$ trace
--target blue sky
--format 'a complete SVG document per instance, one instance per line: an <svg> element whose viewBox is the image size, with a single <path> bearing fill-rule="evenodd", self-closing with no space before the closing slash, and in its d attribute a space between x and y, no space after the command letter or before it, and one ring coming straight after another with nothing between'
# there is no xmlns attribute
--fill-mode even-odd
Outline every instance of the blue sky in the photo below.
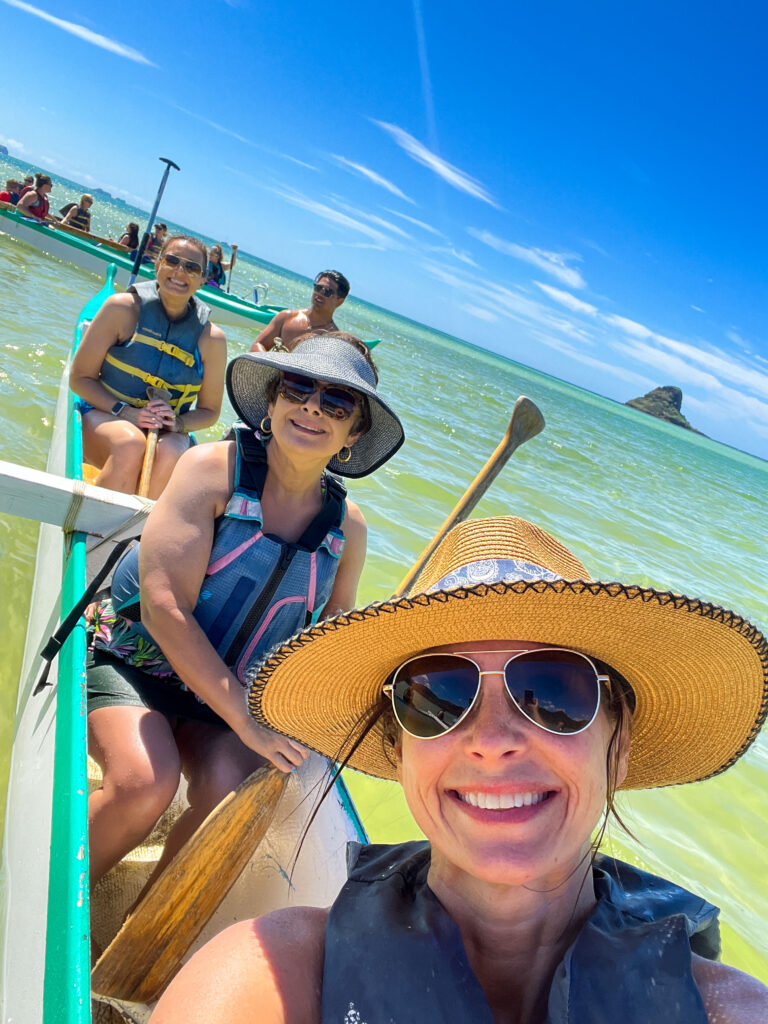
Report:
<svg viewBox="0 0 768 1024"><path fill-rule="evenodd" d="M451 0L392 0L387 4L228 1L102 4L87 0L0 0L5 93L0 106L0 137L13 155L148 206L158 185L161 154L181 164L166 193L163 214L302 274L333 265L346 272L357 296L623 402L664 383L683 388L683 411L697 428L718 439L768 459L768 276L765 166L768 162L764 6L742 2L527 3L491 0L473 6Z"/></svg>

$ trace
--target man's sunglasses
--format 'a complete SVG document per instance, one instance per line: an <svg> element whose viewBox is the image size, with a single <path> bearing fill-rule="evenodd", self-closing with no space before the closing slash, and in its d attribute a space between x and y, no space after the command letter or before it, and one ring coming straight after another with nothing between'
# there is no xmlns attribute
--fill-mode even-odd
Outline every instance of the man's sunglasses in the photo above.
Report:
<svg viewBox="0 0 768 1024"><path fill-rule="evenodd" d="M574 735L587 729L597 715L600 701L600 683L609 684L609 677L600 674L590 658L579 652L562 648L541 648L536 650L515 652L497 651L512 654L501 670L484 671L467 654L425 654L409 659L396 670L384 686L384 693L391 696L395 717L404 731L418 739L434 739L456 728L469 714L478 698L482 676L490 674L503 674L508 695L515 706L529 721L546 731L555 734Z"/></svg>
<svg viewBox="0 0 768 1024"><path fill-rule="evenodd" d="M172 253L167 253L162 256L163 261L170 267L175 268L181 266L186 273L190 275L200 275L204 272L201 264L192 260L184 260Z"/></svg>
<svg viewBox="0 0 768 1024"><path fill-rule="evenodd" d="M337 386L325 384L307 376L283 371L277 393L286 400L296 404L303 404L319 391L320 407L322 412L334 419L345 420L351 416L359 401L359 397L354 393Z"/></svg>
<svg viewBox="0 0 768 1024"><path fill-rule="evenodd" d="M327 298L332 297L336 297L338 294L334 289L326 285L315 283L313 287L313 291L320 293Z"/></svg>

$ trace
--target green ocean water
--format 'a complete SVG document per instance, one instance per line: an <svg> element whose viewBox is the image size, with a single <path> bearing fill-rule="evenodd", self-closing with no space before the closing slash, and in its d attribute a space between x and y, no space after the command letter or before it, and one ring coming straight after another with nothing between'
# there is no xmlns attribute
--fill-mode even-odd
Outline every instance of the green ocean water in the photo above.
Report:
<svg viewBox="0 0 768 1024"><path fill-rule="evenodd" d="M765 629L768 625L767 555L768 464L681 430L352 298L341 308L340 322L361 336L385 340L376 353L384 389L403 416L408 441L399 454L372 478L351 482L350 495L361 505L369 525L369 553L359 595L364 602L387 597L503 435L516 396L526 394L540 406L548 422L545 432L519 450L479 506L476 515L518 514L535 521L567 543L596 578L622 580L680 591L731 607ZM768 981L768 891L764 851L768 843L768 742L764 733L737 765L722 776L696 785L623 796L619 807L640 842L625 840L613 830L612 851L686 885L722 907L726 960ZM98 287L98 279L0 233L0 458L44 469L58 384L78 310ZM0 665L0 787L4 789L16 691L32 577L37 529L32 523L0 518ZM387 841L417 834L394 784L377 783L352 774L348 782L373 840ZM268 281L270 302L305 305L309 289L306 279L242 254L232 290L248 296L253 283ZM96 231L116 236L137 211L99 200L93 214ZM226 328L231 356L247 349L254 333L246 329ZM53 208L77 197L81 187L56 181ZM22 165L0 159L0 180Z"/></svg>

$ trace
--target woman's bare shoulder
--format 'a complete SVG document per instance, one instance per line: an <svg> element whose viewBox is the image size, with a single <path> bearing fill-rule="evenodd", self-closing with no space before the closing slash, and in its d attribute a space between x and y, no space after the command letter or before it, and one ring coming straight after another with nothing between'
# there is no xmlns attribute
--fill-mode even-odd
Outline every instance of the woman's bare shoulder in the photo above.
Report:
<svg viewBox="0 0 768 1024"><path fill-rule="evenodd" d="M694 978L700 990L708 1017L712 1024L764 1024L768 1019L768 988L755 978L727 965L693 955L692 965Z"/></svg>
<svg viewBox="0 0 768 1024"><path fill-rule="evenodd" d="M227 929L204 946L179 973L160 1000L151 1019L151 1024L229 1024L232 1020L257 1021L261 1024L319 1024L327 909L299 907L277 911L257 920L242 922Z"/></svg>

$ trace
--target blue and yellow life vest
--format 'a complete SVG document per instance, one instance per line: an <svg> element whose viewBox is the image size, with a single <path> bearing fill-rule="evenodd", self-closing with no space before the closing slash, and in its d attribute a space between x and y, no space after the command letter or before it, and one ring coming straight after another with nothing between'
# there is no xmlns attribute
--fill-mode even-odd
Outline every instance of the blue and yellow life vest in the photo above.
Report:
<svg viewBox="0 0 768 1024"><path fill-rule="evenodd" d="M429 843L413 842L392 846L348 846L349 878L330 910L326 928L321 1023L329 1024L355 1020L373 1024L404 1024L425 1020L433 1024L492 1024L493 1018L486 997L469 963L458 927L426 883L431 859ZM707 1024L708 1018L692 972L692 952L715 960L719 954L718 909L677 885L612 858L598 855L592 872L597 904L555 971L549 995L546 1024Z"/></svg>
<svg viewBox="0 0 768 1024"><path fill-rule="evenodd" d="M77 214L73 217L68 226L73 227L85 232L90 232L90 226L91 216L89 211L85 210L78 206Z"/></svg>
<svg viewBox="0 0 768 1024"><path fill-rule="evenodd" d="M345 540L341 527L345 510L346 489L339 479L326 472L323 481L323 503L320 511L295 544L262 532L261 496L267 472L266 452L261 440L246 427L236 429L237 456L234 489L223 516L217 520L210 559L193 614L216 651L241 682L245 682L247 670L273 648L318 619L331 594ZM154 676L167 677L174 672L140 621L138 546L126 553L115 570L111 591L112 610L125 621L106 642L96 637L94 645Z"/></svg>
<svg viewBox="0 0 768 1024"><path fill-rule="evenodd" d="M100 374L100 381L111 394L135 407L147 405L146 388L150 386L167 389L172 395L169 403L178 414L188 411L194 403L200 390L203 374L203 366L199 348L199 339L209 319L211 309L195 297L191 298L184 317L170 321L158 293L156 281L135 283L131 289L140 299L140 310L136 330L132 338L111 347L105 357Z"/></svg>

